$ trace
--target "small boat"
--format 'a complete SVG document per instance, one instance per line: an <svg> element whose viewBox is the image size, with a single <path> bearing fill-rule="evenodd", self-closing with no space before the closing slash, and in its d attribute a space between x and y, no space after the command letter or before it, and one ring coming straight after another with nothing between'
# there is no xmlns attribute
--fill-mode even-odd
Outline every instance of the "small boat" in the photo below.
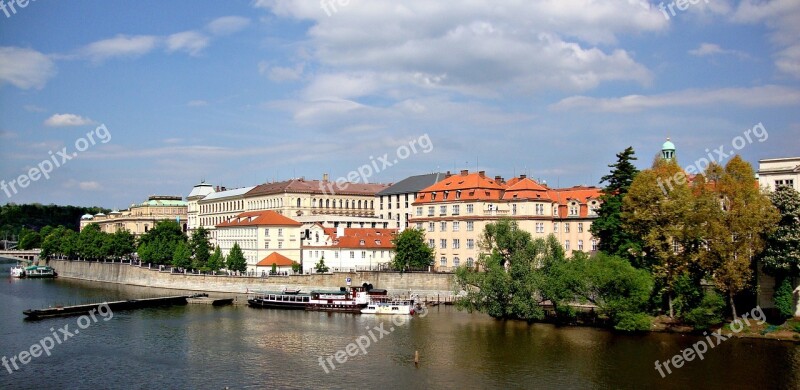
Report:
<svg viewBox="0 0 800 390"><path fill-rule="evenodd" d="M288 289L281 292L255 292L248 297L248 305L252 307L263 308L295 309L304 310L309 303L311 298L310 294L299 293L299 290L288 290Z"/></svg>
<svg viewBox="0 0 800 390"><path fill-rule="evenodd" d="M10 273L12 277L17 278L21 278L25 277L25 268L21 265L16 265L10 269Z"/></svg>
<svg viewBox="0 0 800 390"><path fill-rule="evenodd" d="M29 266L24 268L24 273L22 277L27 278L54 278L58 276L53 267L48 266Z"/></svg>
<svg viewBox="0 0 800 390"><path fill-rule="evenodd" d="M363 314L392 315L413 315L415 312L415 304L413 300L395 300L391 301L386 301L374 302L367 305L368 306L360 311Z"/></svg>

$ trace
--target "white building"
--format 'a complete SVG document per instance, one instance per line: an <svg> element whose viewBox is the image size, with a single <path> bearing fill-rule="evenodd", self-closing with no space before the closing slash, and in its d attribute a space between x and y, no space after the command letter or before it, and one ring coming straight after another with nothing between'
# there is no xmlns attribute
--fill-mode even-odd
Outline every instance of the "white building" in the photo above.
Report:
<svg viewBox="0 0 800 390"><path fill-rule="evenodd" d="M419 192L424 189L444 179L450 175L449 173L435 173L412 176L402 180L379 192L375 195L377 200L374 204L375 211L375 215L382 219L387 219L392 221L389 227L395 228L401 231L409 227L409 220L412 216L412 205L416 199Z"/></svg>
<svg viewBox="0 0 800 390"><path fill-rule="evenodd" d="M777 186L786 185L791 187L800 192L800 157L793 157L791 158L783 158L765 159L759 160L758 178L760 186L767 187L770 191L774 191Z"/></svg>
<svg viewBox="0 0 800 390"><path fill-rule="evenodd" d="M341 226L337 228L326 228L319 224L314 224L305 228L307 233L303 241L303 272L314 272L315 265L322 259L326 265L332 271L344 271L378 269L386 269L394 256L394 246L392 242L393 236L397 233L397 229L349 228L345 228Z"/></svg>
<svg viewBox="0 0 800 390"><path fill-rule="evenodd" d="M199 201L215 191L214 187L210 184L203 181L199 184L195 185L190 193L187 197L187 225L188 229L187 233L191 236L191 232L192 232L201 226L199 217L200 211Z"/></svg>
<svg viewBox="0 0 800 390"><path fill-rule="evenodd" d="M210 238L212 243L216 242L216 233L215 226L236 216L240 213L244 212L245 207L244 200L244 195L255 187L251 186L228 190L223 187L215 187L215 192L209 194L197 201L199 211L197 215L197 220L199 220L199 225L210 231Z"/></svg>
<svg viewBox="0 0 800 390"><path fill-rule="evenodd" d="M287 266L291 269L291 261L301 262L301 224L274 211L255 211L241 213L216 225L217 244L220 248L223 255L227 257L236 242L242 250L247 263L249 273L260 275L262 271L269 272L272 263L279 263L280 271L285 271Z"/></svg>

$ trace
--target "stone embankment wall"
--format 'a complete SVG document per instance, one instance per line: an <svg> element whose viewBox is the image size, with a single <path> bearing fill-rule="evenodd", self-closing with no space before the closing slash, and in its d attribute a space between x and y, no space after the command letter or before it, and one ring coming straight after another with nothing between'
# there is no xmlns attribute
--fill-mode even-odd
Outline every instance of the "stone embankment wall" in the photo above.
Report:
<svg viewBox="0 0 800 390"><path fill-rule="evenodd" d="M153 269L125 264L59 260L49 260L48 264L54 268L60 277L141 286L199 291L233 293L241 294L250 291L279 291L285 288L299 288L305 291L317 289L336 289L346 285L346 278L350 277L353 285L360 285L364 282L372 283L375 288L387 289L391 294L400 295L417 294L421 297L426 297L436 299L437 295L445 299L453 294L453 274L433 273L412 273L360 271L356 272L341 272L326 274L258 277L244 277L186 274L173 274L167 271L158 271L157 266Z"/></svg>

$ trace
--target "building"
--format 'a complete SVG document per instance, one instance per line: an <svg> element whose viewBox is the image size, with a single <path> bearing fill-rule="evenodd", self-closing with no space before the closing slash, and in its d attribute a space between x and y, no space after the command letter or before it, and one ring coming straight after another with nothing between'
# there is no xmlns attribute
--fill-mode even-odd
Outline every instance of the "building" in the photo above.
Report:
<svg viewBox="0 0 800 390"><path fill-rule="evenodd" d="M80 222L80 230L92 223L98 224L101 230L108 233L113 233L119 230L127 230L136 236L140 236L154 227L157 222L164 220L176 220L185 233L187 229L187 203L179 196L150 196L147 201L137 204L132 204L128 210L113 211L108 214L100 213L94 215L88 214L82 216Z"/></svg>
<svg viewBox="0 0 800 390"><path fill-rule="evenodd" d="M759 160L758 177L760 186L768 188L772 192L779 186L786 185L791 187L800 192L800 157L793 157L791 158L781 158L765 159Z"/></svg>
<svg viewBox="0 0 800 390"><path fill-rule="evenodd" d="M251 186L228 190L224 187L215 187L215 190L201 198L196 200L198 211L196 218L200 225L210 231L210 239L212 243L216 243L216 233L215 229L217 225L227 221L245 211L244 195L255 187Z"/></svg>
<svg viewBox="0 0 800 390"><path fill-rule="evenodd" d="M375 194L387 188L385 184L344 183L340 185L327 180L327 175L323 175L323 180L307 180L300 178L277 182L261 184L251 189L245 196L245 211L272 210L289 217L297 217L319 215L334 215L367 218L375 218L374 208Z"/></svg>
<svg viewBox="0 0 800 390"><path fill-rule="evenodd" d="M374 214L380 218L384 218L392 221L391 226L401 231L409 227L409 220L413 212L412 204L416 201L417 194L422 190L444 179L447 174L441 173L433 173L429 174L419 175L409 177L377 193Z"/></svg>
<svg viewBox="0 0 800 390"><path fill-rule="evenodd" d="M240 213L217 224L215 228L216 236L216 242L224 256L228 256L232 247L237 243L242 250L247 263L247 270L249 274L259 275L270 272L273 262L281 271L285 271L288 266L290 271L292 262L301 262L301 228L302 224L274 211L268 210L266 211L254 211Z"/></svg>
<svg viewBox="0 0 800 390"><path fill-rule="evenodd" d="M392 240L398 229L352 228L346 228L342 226L335 228L327 228L318 223L307 227L303 242L303 270L307 273L313 273L316 264L322 260L331 271L346 271L387 269L394 256L394 247Z"/></svg>
<svg viewBox="0 0 800 390"><path fill-rule="evenodd" d="M449 175L443 180L420 191L414 204L414 214L409 220L415 227L425 230L428 243L436 252L434 268L439 271L450 271L461 265L472 266L480 253L479 241L485 226L504 218L515 220L521 228L531 233L533 237L545 237L552 233L560 240L568 256L574 251L595 252L599 243L590 233L591 222L597 217L601 192L599 188L582 186L559 189L552 189L523 175L506 181L501 177L490 178L482 171L471 173L464 169L459 174Z"/></svg>
<svg viewBox="0 0 800 390"><path fill-rule="evenodd" d="M199 201L215 191L214 187L210 184L203 181L199 184L195 185L190 193L187 197L187 218L188 222L187 226L189 236L195 230L201 226L200 221L200 208Z"/></svg>

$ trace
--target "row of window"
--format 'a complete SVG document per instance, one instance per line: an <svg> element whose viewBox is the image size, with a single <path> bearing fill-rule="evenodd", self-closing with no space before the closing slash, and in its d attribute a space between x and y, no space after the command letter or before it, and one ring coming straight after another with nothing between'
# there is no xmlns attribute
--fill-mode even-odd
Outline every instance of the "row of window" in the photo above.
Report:
<svg viewBox="0 0 800 390"><path fill-rule="evenodd" d="M319 259L320 257L325 255L325 250L308 250L308 257L312 259ZM388 251L384 250L379 251L373 250L370 255L371 259L385 258ZM349 259L356 259L356 251L349 251ZM360 259L367 259L367 251L360 251ZM332 250L334 260L339 258L339 250Z"/></svg>
<svg viewBox="0 0 800 390"><path fill-rule="evenodd" d="M213 213L220 212L237 211L241 211L244 207L244 200L237 200L235 201L230 201L213 203L201 205L200 206L201 213Z"/></svg>
<svg viewBox="0 0 800 390"><path fill-rule="evenodd" d="M775 180L775 186L776 188L780 186L786 185L787 186L792 187L794 186L794 182L793 179L787 179L785 180Z"/></svg>
<svg viewBox="0 0 800 390"><path fill-rule="evenodd" d="M466 249L474 249L475 245L475 239L466 239ZM452 239L452 249L460 249L461 245L460 246L461 239ZM447 239L440 239L440 249L447 249ZM433 249L435 248L435 239L428 239L428 246Z"/></svg>
<svg viewBox="0 0 800 390"><path fill-rule="evenodd" d="M448 267L448 261L446 257L444 256L443 255L440 259L439 266L442 267ZM457 255L456 257L453 257L453 259L452 263L453 267L458 267L462 265L460 259ZM466 259L466 263L464 264L468 267L473 267L474 265L474 258L470 257Z"/></svg>
<svg viewBox="0 0 800 390"><path fill-rule="evenodd" d="M453 232L459 232L461 226L459 221L453 221L451 224ZM438 223L440 226L439 231L444 232L448 231L448 222L442 221ZM474 221L466 221L466 231L474 231ZM428 232L436 232L436 222L428 222ZM423 223L419 222L416 225L417 229L423 229Z"/></svg>

